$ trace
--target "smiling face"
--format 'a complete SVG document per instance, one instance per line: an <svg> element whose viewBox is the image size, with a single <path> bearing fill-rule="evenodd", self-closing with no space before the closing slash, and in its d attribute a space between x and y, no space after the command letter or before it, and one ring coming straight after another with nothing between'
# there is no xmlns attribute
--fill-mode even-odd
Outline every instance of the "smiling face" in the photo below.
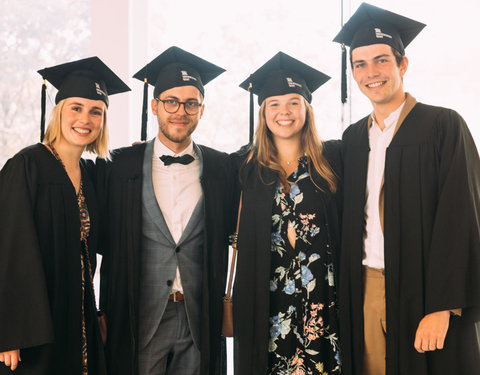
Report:
<svg viewBox="0 0 480 375"><path fill-rule="evenodd" d="M306 111L305 100L301 95L292 93L283 95L269 97L265 99L265 118L267 126L273 135L274 140L277 139L296 139L300 140L301 131L305 123L306 115Z"/></svg>
<svg viewBox="0 0 480 375"><path fill-rule="evenodd" d="M104 102L100 100L94 100L77 97L66 98L61 111L61 136L58 142L66 143L70 146L79 147L83 149L88 145L95 141L99 134L104 122L104 115L106 110L106 106Z"/></svg>
<svg viewBox="0 0 480 375"><path fill-rule="evenodd" d="M404 56L399 67L397 63L391 47L385 44L375 44L355 48L352 52L352 56L353 76L363 94L365 94L370 100L375 109L381 109L388 113L392 112L399 107L404 100L405 96L403 89L403 78L408 66L408 60Z"/></svg>
<svg viewBox="0 0 480 375"><path fill-rule="evenodd" d="M153 113L156 115L159 128L158 137L161 142L176 153L180 152L190 144L191 140L191 136L203 114L204 106L203 104L196 115L190 115L185 112L184 105L180 105L178 111L174 113L168 113L165 109L163 103L153 99L151 103ZM178 102L190 102L194 101L201 104L203 99L199 90L193 86L182 86L172 88L163 92L159 95L159 99L164 100L174 100Z"/></svg>

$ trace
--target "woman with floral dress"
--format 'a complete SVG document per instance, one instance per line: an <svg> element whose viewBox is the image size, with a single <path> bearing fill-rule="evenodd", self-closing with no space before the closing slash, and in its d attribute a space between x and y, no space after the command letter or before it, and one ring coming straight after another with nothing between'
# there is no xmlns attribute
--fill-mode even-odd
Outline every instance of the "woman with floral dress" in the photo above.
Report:
<svg viewBox="0 0 480 375"><path fill-rule="evenodd" d="M239 375L262 374L339 374L341 370L337 323L336 286L339 210L337 205L339 185L338 161L339 144L332 142L322 143L317 137L310 94L330 78L322 73L281 52L270 60L241 85L257 95L260 106L258 124L253 145L248 152L238 153L235 157L241 160L239 172L242 193L238 240L238 258L233 296L234 307L235 373Z"/></svg>
<svg viewBox="0 0 480 375"><path fill-rule="evenodd" d="M39 375L106 375L103 346L97 320L93 280L98 232L98 205L90 176L92 164L80 158L85 150L106 158L108 151L108 139L106 117L108 95L130 90L97 56L40 70L41 75L58 89L52 114L43 142L32 145L20 151L8 161L0 172L0 205L2 209L0 222L0 374Z"/></svg>

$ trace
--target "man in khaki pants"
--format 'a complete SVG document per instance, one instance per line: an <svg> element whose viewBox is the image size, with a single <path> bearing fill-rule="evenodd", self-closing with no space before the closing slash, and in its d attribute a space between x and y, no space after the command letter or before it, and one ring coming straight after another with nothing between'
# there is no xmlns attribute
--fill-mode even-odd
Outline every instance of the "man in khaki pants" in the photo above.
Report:
<svg viewBox="0 0 480 375"><path fill-rule="evenodd" d="M364 3L344 26L334 40L350 47L350 57L353 76L363 94L372 102L373 113L349 127L343 134L345 198L339 293L342 354L344 374L371 375L478 374L480 367L480 163L477 150L464 120L453 110L421 104L403 89L403 79L409 65L404 49L426 25ZM431 61L445 58L443 51Z"/></svg>

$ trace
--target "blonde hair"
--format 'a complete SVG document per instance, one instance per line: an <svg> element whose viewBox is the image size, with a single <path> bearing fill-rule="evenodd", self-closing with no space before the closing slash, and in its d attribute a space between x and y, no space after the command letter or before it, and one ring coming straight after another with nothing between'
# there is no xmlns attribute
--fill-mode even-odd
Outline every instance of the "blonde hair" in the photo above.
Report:
<svg viewBox="0 0 480 375"><path fill-rule="evenodd" d="M66 100L64 99L59 102L52 110L50 119L45 134L43 142L46 144L51 144L57 140L61 139L61 113ZM103 114L103 122L98 137L91 143L86 146L85 151L97 154L101 158L108 158L108 139L107 116L107 111L105 110Z"/></svg>
<svg viewBox="0 0 480 375"><path fill-rule="evenodd" d="M314 182L311 171L312 163L315 170L327 183L331 192L335 194L337 187L337 179L322 151L322 143L317 134L312 106L303 98L306 108L306 118L305 123L301 131L300 146L302 150L308 158L308 170L311 180L317 188L322 189ZM290 192L290 183L288 182L286 173L280 164L278 157L278 151L275 145L272 132L268 128L266 122L265 114L266 100L260 105L258 123L256 131L253 149L249 159L256 153L258 163L263 166L274 170L278 172L278 179L283 189ZM259 169L260 180L264 183L262 176Z"/></svg>

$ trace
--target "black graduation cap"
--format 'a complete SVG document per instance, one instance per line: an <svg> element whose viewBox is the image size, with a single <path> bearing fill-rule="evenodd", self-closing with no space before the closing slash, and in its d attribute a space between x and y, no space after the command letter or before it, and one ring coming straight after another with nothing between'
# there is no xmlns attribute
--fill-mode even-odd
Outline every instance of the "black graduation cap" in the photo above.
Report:
<svg viewBox="0 0 480 375"><path fill-rule="evenodd" d="M66 98L73 97L80 97L95 100L102 100L108 106L108 95L130 91L130 89L112 70L101 61L97 56L87 58L50 67L37 71L44 78L42 79L49 81L58 91L55 98L55 104ZM42 94L41 105L42 109L41 120L41 141L43 141L45 121L45 105L46 97L45 93L46 87L45 81L42 86Z"/></svg>
<svg viewBox="0 0 480 375"><path fill-rule="evenodd" d="M310 104L312 99L312 93L330 79L330 77L302 62L282 52L279 52L269 60L248 78L239 86L250 92L250 131L249 138L251 143L253 136L253 94L258 95L258 100L259 106L267 97L294 93L302 95Z"/></svg>
<svg viewBox="0 0 480 375"><path fill-rule="evenodd" d="M389 11L363 2L346 24L342 28L334 39L335 42L341 43L351 47L351 50L361 46L376 44L386 44L391 46L397 50L403 55L404 49L420 32L426 25L422 23Z"/></svg>
<svg viewBox="0 0 480 375"><path fill-rule="evenodd" d="M358 47L375 44L385 44L389 45L404 55L406 46L419 34L426 25L422 23L389 11L366 3L362 3L357 10L345 24L333 40L334 41L342 44L342 102L345 103L346 99L346 55L344 46L349 46L351 51Z"/></svg>
<svg viewBox="0 0 480 375"><path fill-rule="evenodd" d="M141 139L146 140L147 107L148 89L148 84L154 84L154 97L158 97L163 92L173 87L190 86L197 87L204 97L204 86L226 70L211 63L176 46L172 46L166 50L161 54L136 73L133 77L144 82L144 93L142 113L142 124Z"/></svg>

